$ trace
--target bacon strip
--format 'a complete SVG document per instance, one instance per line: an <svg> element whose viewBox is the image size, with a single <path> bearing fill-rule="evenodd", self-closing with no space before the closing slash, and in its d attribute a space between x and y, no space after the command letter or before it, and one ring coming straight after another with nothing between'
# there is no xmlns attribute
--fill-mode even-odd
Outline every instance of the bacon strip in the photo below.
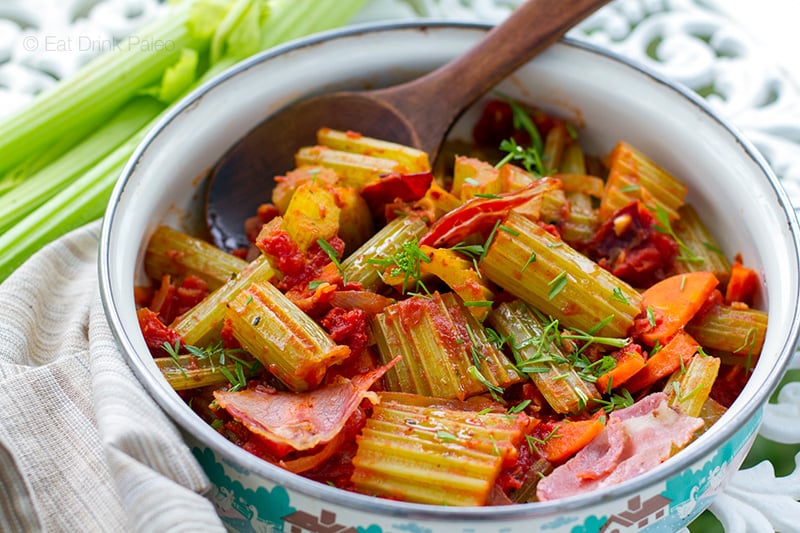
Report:
<svg viewBox="0 0 800 533"><path fill-rule="evenodd" d="M297 393L277 391L260 388L235 392L215 391L214 396L218 404L252 432L272 442L286 444L297 450L307 450L334 439L365 397L374 404L380 402L377 394L368 389L390 368L398 361L399 356L385 365L350 379L339 376L334 383L309 392Z"/></svg>
<svg viewBox="0 0 800 533"><path fill-rule="evenodd" d="M537 485L537 498L541 501L557 499L575 495L618 483L637 476L655 467L668 458L674 448L684 447L692 438L694 433L704 425L702 419L683 414L669 407L665 393L652 393L630 407L610 414L606 428L588 445L571 459L558 467Z"/></svg>

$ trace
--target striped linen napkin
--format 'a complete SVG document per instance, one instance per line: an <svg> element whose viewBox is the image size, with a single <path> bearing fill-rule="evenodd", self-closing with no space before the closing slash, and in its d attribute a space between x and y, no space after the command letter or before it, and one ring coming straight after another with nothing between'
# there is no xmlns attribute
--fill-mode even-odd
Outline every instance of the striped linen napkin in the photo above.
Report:
<svg viewBox="0 0 800 533"><path fill-rule="evenodd" d="M202 494L209 489L209 482L172 423L138 383L118 349L104 315L99 294L96 262L100 225L99 220L73 232L44 248L0 285L0 487L0 531L225 531L211 503Z"/></svg>

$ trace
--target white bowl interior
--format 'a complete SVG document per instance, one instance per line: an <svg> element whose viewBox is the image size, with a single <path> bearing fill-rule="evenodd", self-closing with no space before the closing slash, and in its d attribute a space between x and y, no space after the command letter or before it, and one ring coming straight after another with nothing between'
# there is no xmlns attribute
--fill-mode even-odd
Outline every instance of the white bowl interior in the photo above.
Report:
<svg viewBox="0 0 800 533"><path fill-rule="evenodd" d="M746 264L758 270L765 285L759 305L769 313L770 325L760 361L745 391L723 420L691 446L703 448L705 441L719 443L755 412L784 369L797 335L798 263L796 223L788 201L760 158L696 101L652 76L593 49L563 41L551 48L499 86L502 92L572 119L584 127L579 131L588 152L604 156L618 140L628 140L689 185L690 199L730 257L740 252ZM203 176L232 144L274 110L307 94L345 87L370 87L410 78L457 55L480 38L485 28L463 26L421 29L410 27L374 33L354 31L344 37L314 43L262 61L253 60L195 93L152 132L128 167L106 215L101 262L104 296L123 348L134 354L134 370L168 413L180 421L192 423L193 414L168 387L151 359L137 326L133 293L147 238L157 225L164 222L188 230L200 223ZM195 428L207 440L223 439L209 428ZM468 113L462 121L462 126L475 117Z"/></svg>

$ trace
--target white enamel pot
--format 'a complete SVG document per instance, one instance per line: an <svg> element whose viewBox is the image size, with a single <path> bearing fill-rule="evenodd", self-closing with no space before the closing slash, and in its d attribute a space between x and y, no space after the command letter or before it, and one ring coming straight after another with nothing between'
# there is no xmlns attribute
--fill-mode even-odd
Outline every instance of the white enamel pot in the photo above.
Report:
<svg viewBox="0 0 800 533"><path fill-rule="evenodd" d="M612 487L559 501L489 508L453 508L389 501L343 491L304 479L258 459L229 442L198 418L169 387L151 358L138 327L132 290L140 276L145 244L154 227L163 222L191 232L202 226L203 177L232 144L272 112L306 95L339 89L375 87L409 79L448 61L478 41L488 28L484 25L395 23L386 25L355 27L294 42L251 58L203 86L179 103L148 135L129 162L113 194L103 226L100 260L101 290L109 321L121 348L142 384L180 429L215 487L211 497L228 528L241 531L314 531L315 524L376 533L383 531L674 531L685 525L705 509L743 460L757 432L764 404L778 383L795 348L798 335L798 233L796 217L778 181L752 146L693 94L628 61L591 46L564 39L511 76L498 88L504 93L576 121L588 153L606 155L618 140L628 140L688 184L690 199L730 257L740 252L746 264L758 270L763 284L758 305L769 313L769 327L760 360L740 397L718 423L670 460L644 475ZM462 125L474 119L474 111L462 118Z"/></svg>

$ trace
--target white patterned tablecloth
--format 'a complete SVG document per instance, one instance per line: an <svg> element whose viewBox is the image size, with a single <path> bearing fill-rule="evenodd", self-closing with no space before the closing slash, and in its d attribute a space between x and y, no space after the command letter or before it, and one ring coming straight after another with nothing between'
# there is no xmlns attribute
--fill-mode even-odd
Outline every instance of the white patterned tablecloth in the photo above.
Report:
<svg viewBox="0 0 800 533"><path fill-rule="evenodd" d="M762 42L775 39L756 39L741 21L731 18L731 4L722 0L616 0L571 31L569 36L601 45L639 62L697 91L719 114L741 130L763 154L787 190L795 205L800 207L800 90L795 79ZM155 0L0 0L0 116L11 113L31 100L37 92L70 75L91 58L109 49L162 11L163 6ZM750 458L710 509L727 532L800 531L800 470L797 466L800 448L800 357L795 356L786 380L766 410L760 434ZM508 15L521 0L371 0L356 21L420 18L498 22ZM706 531L708 521L690 527L696 531Z"/></svg>

